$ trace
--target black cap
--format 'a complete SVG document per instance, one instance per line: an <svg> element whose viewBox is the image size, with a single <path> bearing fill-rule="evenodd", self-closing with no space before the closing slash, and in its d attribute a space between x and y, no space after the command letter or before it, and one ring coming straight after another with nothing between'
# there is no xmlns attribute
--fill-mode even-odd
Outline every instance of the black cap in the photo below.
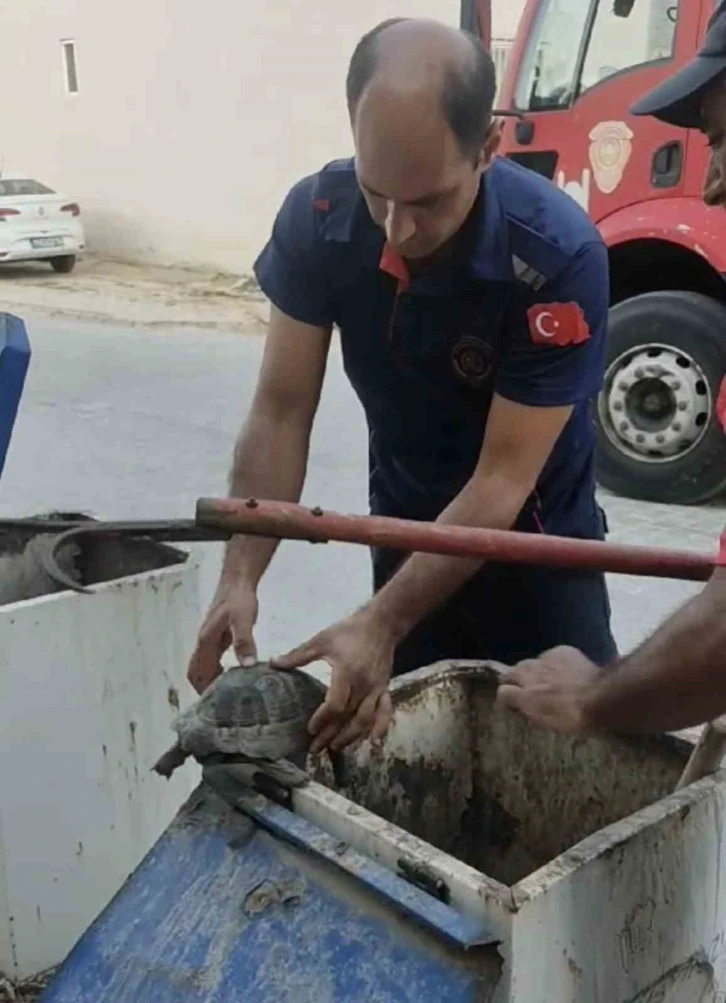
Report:
<svg viewBox="0 0 726 1003"><path fill-rule="evenodd" d="M726 0L721 0L712 16L703 46L698 55L677 74L670 78L635 104L631 109L632 115L652 116L666 123L685 128L700 128L702 104L706 91L726 69Z"/></svg>

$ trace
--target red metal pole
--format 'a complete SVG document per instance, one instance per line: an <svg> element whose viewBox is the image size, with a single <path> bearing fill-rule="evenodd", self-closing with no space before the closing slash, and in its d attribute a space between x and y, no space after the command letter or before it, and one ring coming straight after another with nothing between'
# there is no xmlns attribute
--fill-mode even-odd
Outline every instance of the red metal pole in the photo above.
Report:
<svg viewBox="0 0 726 1003"><path fill-rule="evenodd" d="M224 498L220 499L200 499L197 504L196 521L198 526L235 533L321 542L337 541L410 552L426 552L527 565L578 569L705 582L712 575L715 555L613 544L604 542L508 531L479 529L374 516L344 515L284 502Z"/></svg>

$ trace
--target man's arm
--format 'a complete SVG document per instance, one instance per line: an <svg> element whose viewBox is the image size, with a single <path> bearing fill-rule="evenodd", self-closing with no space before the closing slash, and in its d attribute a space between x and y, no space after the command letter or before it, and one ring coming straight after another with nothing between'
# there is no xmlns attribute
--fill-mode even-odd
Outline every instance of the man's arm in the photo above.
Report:
<svg viewBox="0 0 726 1003"><path fill-rule="evenodd" d="M483 560L422 554L412 555L379 593L359 611L273 662L282 669L304 666L315 660L326 660L334 670L327 699L310 721L314 752L326 747L341 749L363 735L371 734L375 740L385 735L392 709L387 691L396 646L418 622L450 596L482 566ZM516 519L571 412L571 407L531 408L495 396L477 470L463 490L436 521L482 527L509 528Z"/></svg>
<svg viewBox="0 0 726 1003"><path fill-rule="evenodd" d="M481 528L511 529L524 504L533 491L543 467L572 412L571 406L542 408L528 407L495 395L490 409L485 437L475 473L460 493L440 515L437 522ZM386 625L396 644L408 635L417 624L463 586L484 564L483 560L414 553L368 604L368 613Z"/></svg>
<svg viewBox="0 0 726 1003"><path fill-rule="evenodd" d="M655 732L675 730L703 723L726 712L726 570L718 569L704 590L687 604L636 651L598 681L583 702L584 718L588 727L619 732Z"/></svg>
<svg viewBox="0 0 726 1003"><path fill-rule="evenodd" d="M726 713L726 568L719 567L703 591L687 603L636 650L609 669L600 670L575 649L559 648L514 667L505 676L497 696L500 704L520 711L536 722L562 732L654 733L681 729L700 724Z"/></svg>
<svg viewBox="0 0 726 1003"><path fill-rule="evenodd" d="M275 220L271 236L255 264L255 273L261 288L273 305L262 366L251 410L236 444L230 482L230 494L298 501L306 472L310 433L322 386L334 316L330 285L316 225L315 207L317 178L308 176L291 188ZM276 541L251 537L236 537L226 548L220 581L189 664L188 679L200 693L221 671L220 657L232 643L242 665L256 660L253 630L257 615L256 588L276 548Z"/></svg>
<svg viewBox="0 0 726 1003"><path fill-rule="evenodd" d="M438 521L479 527L511 528L576 404L595 395L600 388L608 306L607 252L601 241L585 245L546 292L538 309L548 314L548 329L557 330L558 338L542 339L540 315L524 317L524 310L506 332L511 340L500 367L477 469L466 486L441 515ZM314 733L313 752L325 747L340 748L368 733L376 740L386 732L391 711L387 691L396 645L414 626L471 578L483 561L418 554L410 557L380 592L362 609L274 662L281 668L301 667L315 660L326 659L333 669L327 700L312 718L309 729Z"/></svg>
<svg viewBox="0 0 726 1003"><path fill-rule="evenodd" d="M298 501L302 491L307 465L310 435L322 388L331 334L330 330L301 323L284 314L273 305L262 365L250 411L235 445L229 487L231 497L257 497L273 500ZM253 536L238 536L227 544L222 576L235 582L244 581L252 590L256 588L280 541Z"/></svg>
<svg viewBox="0 0 726 1003"><path fill-rule="evenodd" d="M325 371L331 329L312 326L292 319L273 306L263 361L252 406L235 445L230 481L230 494L234 497L255 497L291 501L299 501L306 472L311 429L318 404ZM220 658L231 643L241 664L253 663L257 658L253 630L257 615L257 587L280 541L254 536L236 536L227 543L219 583L190 661L187 677L198 692L202 692L221 671Z"/></svg>

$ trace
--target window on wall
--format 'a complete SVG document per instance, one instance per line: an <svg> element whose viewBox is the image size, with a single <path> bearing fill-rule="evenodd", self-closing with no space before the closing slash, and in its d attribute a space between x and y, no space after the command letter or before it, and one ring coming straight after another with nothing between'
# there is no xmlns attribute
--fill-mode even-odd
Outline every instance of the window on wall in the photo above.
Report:
<svg viewBox="0 0 726 1003"><path fill-rule="evenodd" d="M75 94L79 92L75 47L75 43L73 40L65 39L61 41L63 56L64 77L66 92L69 94Z"/></svg>

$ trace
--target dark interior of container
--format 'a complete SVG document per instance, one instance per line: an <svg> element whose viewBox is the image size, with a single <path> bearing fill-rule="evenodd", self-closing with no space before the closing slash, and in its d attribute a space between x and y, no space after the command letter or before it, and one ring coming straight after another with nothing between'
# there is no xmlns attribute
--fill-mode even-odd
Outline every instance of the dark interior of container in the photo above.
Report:
<svg viewBox="0 0 726 1003"><path fill-rule="evenodd" d="M47 574L42 558L52 544L54 535L73 523L89 521L89 517L81 513L56 512L21 520L0 520L0 605L34 598L63 591L64 587ZM81 585L89 586L183 563L187 560L187 554L171 546L148 539L100 535L96 537L81 537L78 542L62 549L59 555L61 568ZM47 519L47 528L38 531L37 518Z"/></svg>
<svg viewBox="0 0 726 1003"><path fill-rule="evenodd" d="M670 735L633 741L595 738L572 738L534 727L520 716L494 707L497 673L482 667L456 673L430 687L414 686L397 705L394 722L382 752L374 753L365 745L351 755L345 796L504 884L511 885L597 831L673 792L691 750L687 743Z"/></svg>

